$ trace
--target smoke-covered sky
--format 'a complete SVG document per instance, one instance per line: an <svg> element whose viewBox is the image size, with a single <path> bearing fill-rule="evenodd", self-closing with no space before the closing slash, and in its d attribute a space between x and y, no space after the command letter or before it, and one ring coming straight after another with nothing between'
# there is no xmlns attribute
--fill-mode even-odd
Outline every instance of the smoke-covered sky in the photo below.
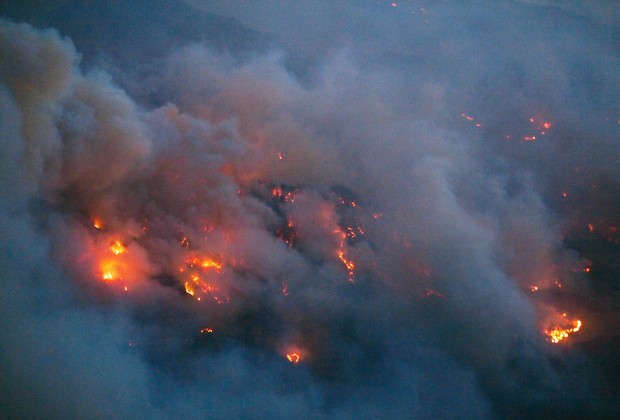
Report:
<svg viewBox="0 0 620 420"><path fill-rule="evenodd" d="M434 2L429 1L253 2L68 0L0 3L0 413L7 418L376 418L614 417L619 415L620 276L620 6L615 2L508 1Z"/></svg>

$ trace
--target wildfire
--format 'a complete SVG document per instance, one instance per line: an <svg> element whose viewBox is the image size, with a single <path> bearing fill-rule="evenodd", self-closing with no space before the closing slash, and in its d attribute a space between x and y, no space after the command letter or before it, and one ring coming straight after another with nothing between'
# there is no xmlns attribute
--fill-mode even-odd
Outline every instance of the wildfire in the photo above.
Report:
<svg viewBox="0 0 620 420"><path fill-rule="evenodd" d="M345 250L345 246L346 240L348 236L347 231L337 230L333 233L340 235L340 240L337 255L339 259L348 271L348 280L351 284L355 282L355 264L351 259L347 257Z"/></svg>
<svg viewBox="0 0 620 420"><path fill-rule="evenodd" d="M194 297L197 301L201 301L203 297L207 295L219 304L230 301L228 298L222 298L218 293L218 288L213 284L209 282L214 273L219 275L224 264L210 257L194 257L186 259L186 265L179 268L179 272L185 276L184 288L186 293ZM209 277L209 281L204 280L203 277Z"/></svg>
<svg viewBox="0 0 620 420"><path fill-rule="evenodd" d="M214 260L210 259L204 259L200 264L201 267L206 268L216 268L214 269L219 270L222 268L222 264Z"/></svg>
<svg viewBox="0 0 620 420"><path fill-rule="evenodd" d="M354 281L354 273L355 265L353 261L349 259L347 259L343 250L342 249L338 251L338 256L341 261L345 266L349 272L348 273L349 277L349 281L352 282Z"/></svg>
<svg viewBox="0 0 620 420"><path fill-rule="evenodd" d="M298 364L301 360L301 356L299 353L295 352L290 352L292 353L287 353L286 357L290 363L291 362L293 364Z"/></svg>
<svg viewBox="0 0 620 420"><path fill-rule="evenodd" d="M123 254L127 252L126 248L120 241L116 240L110 245L109 250L117 256Z"/></svg>
<svg viewBox="0 0 620 420"><path fill-rule="evenodd" d="M192 296L196 295L195 294L195 291L193 287L189 282L185 282L185 289L186 293Z"/></svg>
<svg viewBox="0 0 620 420"><path fill-rule="evenodd" d="M272 198L281 203L294 203L298 192L295 188L284 188L281 186L276 186L271 188L271 192Z"/></svg>
<svg viewBox="0 0 620 420"><path fill-rule="evenodd" d="M222 268L223 264L209 257L205 258L193 257L187 260L186 262L189 268L200 267L207 269L214 269L219 272Z"/></svg>
<svg viewBox="0 0 620 420"><path fill-rule="evenodd" d="M557 325L550 329L544 331L547 336L548 336L547 340L553 343L558 343L564 339L568 338L569 334L575 333L581 329L582 325L582 321L577 319L571 322L569 327L564 327ZM567 314L563 312L562 317L566 319Z"/></svg>
<svg viewBox="0 0 620 420"><path fill-rule="evenodd" d="M119 279L120 277L118 273L118 264L114 261L108 260L104 260L100 265L102 276L103 281L113 281Z"/></svg>

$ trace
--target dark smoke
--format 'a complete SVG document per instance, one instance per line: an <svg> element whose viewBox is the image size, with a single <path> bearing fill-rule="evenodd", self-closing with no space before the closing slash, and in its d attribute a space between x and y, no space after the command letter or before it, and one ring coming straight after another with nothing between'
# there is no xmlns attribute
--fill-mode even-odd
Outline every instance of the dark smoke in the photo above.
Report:
<svg viewBox="0 0 620 420"><path fill-rule="evenodd" d="M613 417L618 415L619 289L620 157L620 60L618 46L620 6L603 0L580 8L569 2L370 2L261 2L260 6L223 2L0 2L0 233L1 259L0 413L7 418L290 418L374 418ZM582 319L583 327L558 344L551 343L543 331L570 319ZM302 357L297 365L286 359L293 351Z"/></svg>

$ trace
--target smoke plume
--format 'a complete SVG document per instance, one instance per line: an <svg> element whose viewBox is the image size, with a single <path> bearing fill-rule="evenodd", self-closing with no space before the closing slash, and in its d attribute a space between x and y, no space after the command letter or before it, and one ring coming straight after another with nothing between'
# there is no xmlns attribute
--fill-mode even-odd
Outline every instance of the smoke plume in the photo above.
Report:
<svg viewBox="0 0 620 420"><path fill-rule="evenodd" d="M617 8L602 3L587 12L549 2L472 2L472 7L411 1L296 4L283 11L265 1L265 9L245 14L233 4L192 4L242 21L244 34L269 32L264 43L243 45L235 35L219 32L217 41L154 37L147 53L133 40L124 47L103 39L91 50L94 40L14 21L25 17L0 20L0 256L1 260L0 411L9 418L39 417L226 418L409 417L464 418L533 416L612 416L617 413L618 287L620 116ZM94 26L93 34L115 20L108 16Z"/></svg>

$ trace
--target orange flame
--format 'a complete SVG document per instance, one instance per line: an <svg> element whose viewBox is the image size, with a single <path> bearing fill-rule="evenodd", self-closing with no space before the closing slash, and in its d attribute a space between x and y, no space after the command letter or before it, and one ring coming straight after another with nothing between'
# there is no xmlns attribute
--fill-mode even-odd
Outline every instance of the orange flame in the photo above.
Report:
<svg viewBox="0 0 620 420"><path fill-rule="evenodd" d="M548 336L547 340L555 344L569 337L569 333L570 334L577 332L581 329L582 325L582 321L577 319L577 320L572 321L572 326L568 328L563 328L557 325L552 328L554 329L544 330L545 334ZM566 312L561 315L566 319Z"/></svg>
<svg viewBox="0 0 620 420"><path fill-rule="evenodd" d="M120 241L116 240L110 245L109 250L113 252L116 256L123 254L127 252L126 248Z"/></svg>
<svg viewBox="0 0 620 420"><path fill-rule="evenodd" d="M286 355L286 357L290 363L297 364L301 361L301 357L299 353L295 352L291 352Z"/></svg>

